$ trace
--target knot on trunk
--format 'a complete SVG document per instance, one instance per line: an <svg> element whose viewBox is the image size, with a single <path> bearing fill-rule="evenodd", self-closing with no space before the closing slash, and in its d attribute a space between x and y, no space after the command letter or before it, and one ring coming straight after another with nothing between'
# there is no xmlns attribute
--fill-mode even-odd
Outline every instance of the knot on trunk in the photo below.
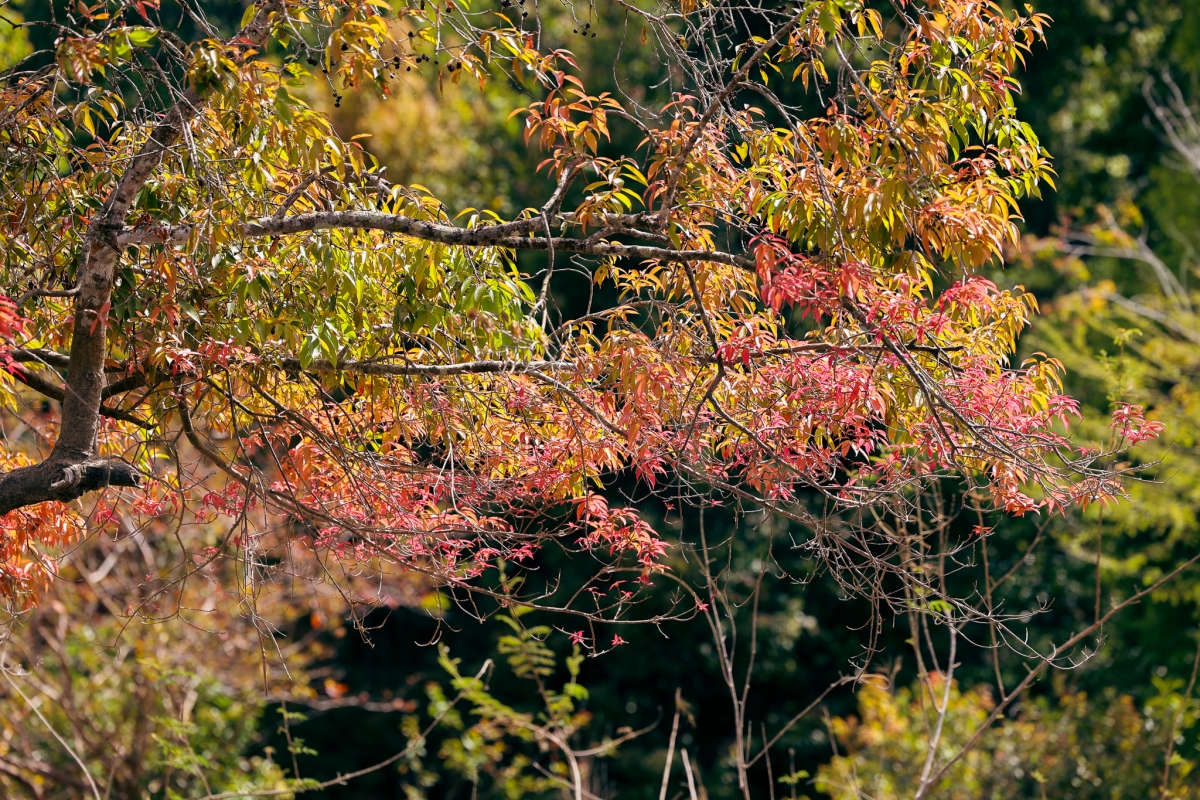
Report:
<svg viewBox="0 0 1200 800"><path fill-rule="evenodd" d="M69 499L74 499L88 492L109 486L126 487L136 487L141 485L142 476L138 470L130 464L120 459L97 459L68 465L62 468L61 477L49 485L51 492L69 495Z"/></svg>
<svg viewBox="0 0 1200 800"><path fill-rule="evenodd" d="M108 487L136 487L141 485L143 476L134 466L118 458L88 458L81 460L53 456L46 461L0 474L0 516L16 509L51 500L69 502L91 492Z"/></svg>

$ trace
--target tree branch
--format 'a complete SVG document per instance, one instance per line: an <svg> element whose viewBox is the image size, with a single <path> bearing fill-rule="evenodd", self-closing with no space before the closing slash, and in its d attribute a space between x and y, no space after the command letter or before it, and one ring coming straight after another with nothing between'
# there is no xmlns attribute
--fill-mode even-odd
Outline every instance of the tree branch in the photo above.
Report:
<svg viewBox="0 0 1200 800"><path fill-rule="evenodd" d="M142 477L136 469L123 461L97 457L97 439L106 379L107 317L116 267L122 248L114 235L125 227L125 220L139 192L204 105L204 99L191 88L183 92L146 139L87 228L82 247L82 262L78 278L70 356L63 395L60 433L49 458L40 464L11 471L0 478L0 514L48 500L71 501L88 492L108 486L138 486ZM248 53L263 46L269 38L273 17L284 8L283 0L263 0L248 24L224 45L240 63Z"/></svg>
<svg viewBox="0 0 1200 800"><path fill-rule="evenodd" d="M492 246L517 250L544 251L552 248L556 251L596 256L612 256L680 262L706 261L753 269L754 262L746 257L720 251L676 249L562 237L549 238L525 236L543 226L541 217L489 226L466 228L377 211L325 211L302 213L281 218L264 217L241 224L239 234L247 238L293 235L323 230L376 230L448 245L473 247ZM198 227L183 224L124 228L115 237L118 246L186 243ZM639 236L634 224L652 228L655 221L645 215L607 215L600 220L617 228L617 233ZM575 215L558 215L557 220L572 222Z"/></svg>
<svg viewBox="0 0 1200 800"><path fill-rule="evenodd" d="M394 363L375 361L352 361L335 364L323 359L314 360L306 366L302 366L300 360L295 358L284 358L277 363L285 369L322 372L341 371L372 375L444 377L465 374L526 374L546 370L564 370L576 365L571 361L533 361L525 362L510 360L484 360L443 365L433 364Z"/></svg>
<svg viewBox="0 0 1200 800"><path fill-rule="evenodd" d="M16 469L0 477L0 516L17 509L52 500L70 502L88 493L109 487L136 487L141 485L142 474L131 464L116 458L95 458L82 462L72 462L53 455L47 460L33 466Z"/></svg>
<svg viewBox="0 0 1200 800"><path fill-rule="evenodd" d="M64 389L44 378L38 374L27 369L15 369L11 372L16 379L31 389L46 397L60 402L64 401ZM128 412L101 404L99 408L100 416L133 423L144 428L154 427L150 423Z"/></svg>

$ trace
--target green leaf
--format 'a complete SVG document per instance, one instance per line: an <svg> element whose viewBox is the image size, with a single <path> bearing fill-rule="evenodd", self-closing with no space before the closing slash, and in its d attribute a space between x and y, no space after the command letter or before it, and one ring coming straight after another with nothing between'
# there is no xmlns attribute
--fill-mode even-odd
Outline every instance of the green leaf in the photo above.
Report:
<svg viewBox="0 0 1200 800"><path fill-rule="evenodd" d="M807 779L810 775L807 771L801 770L788 775L778 778L778 782L787 785L793 785L798 783L802 780Z"/></svg>
<svg viewBox="0 0 1200 800"><path fill-rule="evenodd" d="M328 361L335 366L338 360L339 340L338 332L331 321L327 321L321 330L318 337L321 351Z"/></svg>
<svg viewBox="0 0 1200 800"><path fill-rule="evenodd" d="M246 8L239 24L239 28L245 28L253 18L257 10L257 3L251 3Z"/></svg>
<svg viewBox="0 0 1200 800"><path fill-rule="evenodd" d="M307 336L299 352L299 359L301 368L306 369L313 361L321 345L318 335L314 332Z"/></svg>
<svg viewBox="0 0 1200 800"><path fill-rule="evenodd" d="M153 28L143 27L132 27L127 30L127 34L131 43L137 47L148 47L152 45L158 34L158 30Z"/></svg>
<svg viewBox="0 0 1200 800"><path fill-rule="evenodd" d="M293 122L293 115L291 109L291 99L290 94L285 86L279 85L276 90L274 100L274 106L276 113L284 122L289 123Z"/></svg>

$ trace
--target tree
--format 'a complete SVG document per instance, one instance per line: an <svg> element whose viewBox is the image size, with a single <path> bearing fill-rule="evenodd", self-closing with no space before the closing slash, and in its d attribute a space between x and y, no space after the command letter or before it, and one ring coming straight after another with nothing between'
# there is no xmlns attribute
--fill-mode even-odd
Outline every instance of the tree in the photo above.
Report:
<svg viewBox="0 0 1200 800"><path fill-rule="evenodd" d="M945 798L1058 797L1128 798L1154 796L1181 800L1195 797L1194 761L1183 757L1168 743L1197 722L1196 701L1190 697L1195 678L1188 686L1183 679L1156 680L1157 695L1139 709L1131 697L1110 691L1098 697L1064 691L1061 686L1051 702L1043 697L1027 705L1015 719L1003 719L976 750L956 765ZM927 740L921 728L926 714L947 707L944 748L953 752L995 706L990 693L982 688L961 693L954 685L943 698L944 681L935 681L936 695L927 695L925 685L892 693L885 676L876 676L858 692L860 717L835 718L830 726L847 753L837 756L817 775L816 786L838 800L908 797L920 784L920 768L927 755Z"/></svg>
<svg viewBox="0 0 1200 800"><path fill-rule="evenodd" d="M29 604L54 570L45 550L84 531L68 504L81 499L96 525L229 519L228 534L201 554L201 565L236 551L256 576L278 567L295 547L327 554L346 571L402 569L427 574L456 590L608 620L624 614L635 591L587 607L586 585L532 592L485 570L530 558L550 542L595 553L604 585L662 574L669 544L612 489L628 484L678 507L724 503L761 508L808 529L808 549L846 588L902 610L916 606L940 619L995 623L998 616L916 564L907 535L872 518L877 509L923 516L920 490L956 476L979 501L1016 514L1111 499L1123 491L1111 452L1079 451L1064 432L1074 412L1052 359L1008 363L1035 304L1021 291L1001 291L978 274L1016 241L1016 204L1052 175L1035 134L1015 115L1015 72L1045 20L957 0L892 5L823 0L785 9L683 4L649 8L620 3L645 33L626 46L659 55L672 91L650 108L590 90L550 22L510 1L484 12L463 4L262 1L226 35L190 5L136 3L49 10L20 25L52 43L7 71L2 101L4 282L13 297L0 311L10 398L35 423L37 395L61 403L61 418L32 427L47 438L5 443L3 587L15 604ZM336 106L345 92L392 94L394 83L423 68L444 81L507 80L535 98L515 111L544 157L544 201L509 220L469 208L457 217L421 188L392 185L359 142L336 137L328 120L299 99L309 80L329 80ZM1118 409L1114 450L1153 437L1159 427L1129 405ZM701 613L717 601L685 593L661 618ZM170 582L184 586L196 562L178 564Z"/></svg>
<svg viewBox="0 0 1200 800"><path fill-rule="evenodd" d="M884 20L877 10L827 3L759 15L771 36L740 41L737 26L716 36L706 58L669 41L690 76L653 126L627 114L611 96L587 96L564 51L539 52L538 33L507 22L480 30L467 9L257 5L234 37L178 42L155 24L166 12L133 5L116 14L72 11L52 54L14 66L8 82L6 284L25 287L12 314L30 315L9 350L13 377L63 404L60 431L45 460L9 471L0 485L0 509L27 521L30 506L80 497L102 487L187 487L185 465L168 478L160 464L175 430L228 476L228 490L202 495L208 505L262 503L311 527L317 541L462 577L497 555L537 544L539 535L497 515L496 509L577 507L579 523L560 525L653 563L662 545L626 511L610 510L588 492L608 474L631 468L651 487L664 475L775 505L811 487L842 507L870 503L924 477L961 469L989 484L998 504L1017 512L1118 491L1103 470L1059 465L1070 445L1051 425L1072 412L1049 360L1005 368L1029 302L971 275L1014 237L1013 204L1049 172L1033 134L1013 116L1010 74L1042 23L993 8L941 3ZM502 66L546 93L522 111L557 183L544 205L506 223L475 214L464 229L448 223L433 197L387 183L354 142L343 142L291 93L310 63L335 80L335 91L388 91L389 79L432 58L481 80ZM570 315L555 307L549 279L564 256L592 282L615 286L621 300ZM826 114L800 120L764 81L787 65L794 83L830 97ZM611 118L644 126L645 154L599 155ZM540 283L524 280L512 258L520 250L551 254ZM788 127L734 101L755 90ZM587 171L595 175L572 212L561 210L573 185ZM704 43L704 22L729 11L687 9ZM660 37L671 27L664 18L641 12ZM837 58L842 78L828 82L824 57ZM1041 485L1040 502L1020 492L1022 481ZM887 56L866 63L865 40Z"/></svg>

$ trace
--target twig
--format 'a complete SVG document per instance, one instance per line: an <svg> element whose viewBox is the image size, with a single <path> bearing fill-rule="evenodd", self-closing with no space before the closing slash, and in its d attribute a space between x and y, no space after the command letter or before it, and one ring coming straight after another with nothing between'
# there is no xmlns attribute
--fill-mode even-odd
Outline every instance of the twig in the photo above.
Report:
<svg viewBox="0 0 1200 800"><path fill-rule="evenodd" d="M371 766L322 782L282 789L257 791L253 790L241 790L207 795L200 800L227 800L231 798L252 797L264 797L303 793L345 784L348 781L375 772L388 766L405 757L417 747L423 744L425 739L447 714L464 697L464 692L459 692L408 747L388 758ZM491 661L487 660L474 679L479 680L491 665Z"/></svg>
<svg viewBox="0 0 1200 800"><path fill-rule="evenodd" d="M681 752L682 759L684 766L691 800L697 800L697 796L693 774L689 759L687 750L683 749Z"/></svg>
<svg viewBox="0 0 1200 800"><path fill-rule="evenodd" d="M1165 759L1161 790L1160 800L1165 800L1168 796L1171 767L1175 744L1176 732L1191 701L1191 697L1197 680L1198 671L1200 671L1200 641L1198 641L1197 649L1190 677L1185 691L1180 709L1173 717L1172 724L1168 737L1168 744Z"/></svg>
<svg viewBox="0 0 1200 800"><path fill-rule="evenodd" d="M676 708L673 721L671 733L669 739L669 744L659 796L659 800L666 800L669 779L672 763L681 712L680 705L680 688L676 689L675 700Z"/></svg>
<svg viewBox="0 0 1200 800"><path fill-rule="evenodd" d="M12 678L9 669L0 656L0 673L3 673L8 683L45 726L53 736L79 766L87 779L94 796L95 800L101 800L101 795L93 778L87 766L65 740L48 721L37 706L32 703Z"/></svg>

